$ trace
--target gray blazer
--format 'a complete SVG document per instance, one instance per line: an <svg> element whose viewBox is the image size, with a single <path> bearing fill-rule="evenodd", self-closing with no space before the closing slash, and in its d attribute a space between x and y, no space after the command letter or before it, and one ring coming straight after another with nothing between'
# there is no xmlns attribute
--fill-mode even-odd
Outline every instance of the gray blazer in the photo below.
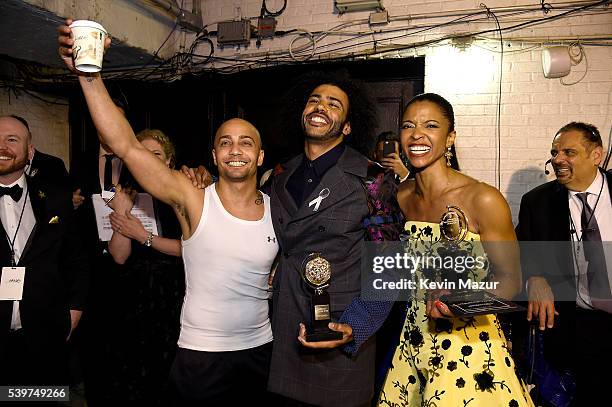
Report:
<svg viewBox="0 0 612 407"><path fill-rule="evenodd" d="M303 154L286 163L285 171L274 178L271 193L271 207L274 226L282 253L273 283L274 288L272 325L274 340L269 383L269 390L289 398L316 405L355 406L369 403L372 397L373 389L375 346L373 337L362 345L356 356L349 357L339 349L327 350L312 350L302 347L297 339L300 322L310 323L310 292L301 279L300 269L305 258L312 252L320 252L332 265L332 275L329 289L332 321L337 321L351 301L360 294L361 243L364 239L364 231L361 222L368 215L367 194L362 181L367 175L368 162L366 158L348 146L334 167L329 169L311 196L298 208L286 187L287 181L303 160ZM321 200L318 210L310 202L318 197L324 188L329 188L329 196Z"/></svg>

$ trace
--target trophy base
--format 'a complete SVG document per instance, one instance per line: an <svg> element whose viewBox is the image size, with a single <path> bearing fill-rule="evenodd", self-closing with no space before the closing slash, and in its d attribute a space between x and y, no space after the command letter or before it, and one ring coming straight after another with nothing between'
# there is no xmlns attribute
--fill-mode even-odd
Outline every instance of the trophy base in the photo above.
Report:
<svg viewBox="0 0 612 407"><path fill-rule="evenodd" d="M342 332L333 331L331 330L327 330L329 331L315 332L311 334L306 334L306 342L316 342L327 341L340 340L343 336Z"/></svg>

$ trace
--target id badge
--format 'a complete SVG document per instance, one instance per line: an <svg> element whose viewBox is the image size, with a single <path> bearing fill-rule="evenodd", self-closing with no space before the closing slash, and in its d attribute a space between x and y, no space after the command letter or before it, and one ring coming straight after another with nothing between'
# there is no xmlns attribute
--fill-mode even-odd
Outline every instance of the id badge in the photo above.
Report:
<svg viewBox="0 0 612 407"><path fill-rule="evenodd" d="M25 267L2 267L2 274L0 280L0 300L9 300L18 301L22 300L25 272Z"/></svg>

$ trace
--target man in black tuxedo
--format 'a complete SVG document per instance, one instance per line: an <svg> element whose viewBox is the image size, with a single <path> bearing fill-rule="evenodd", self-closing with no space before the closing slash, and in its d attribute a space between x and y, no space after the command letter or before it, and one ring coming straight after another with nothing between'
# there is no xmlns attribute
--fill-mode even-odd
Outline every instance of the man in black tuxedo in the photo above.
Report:
<svg viewBox="0 0 612 407"><path fill-rule="evenodd" d="M551 162L557 179L537 187L522 197L516 235L520 241L538 241L546 243L527 243L522 246L522 265L527 283L528 303L527 320L538 319L540 329L545 331L545 357L548 363L558 369L571 369L576 377L577 390L576 405L589 405L599 398L607 377L596 372L595 366L607 368L612 360L612 316L610 312L610 299L610 281L611 261L609 248L612 237L612 175L598 168L603 158L602 139L596 127L585 123L573 122L561 128L552 141ZM592 250L600 246L599 256Z"/></svg>
<svg viewBox="0 0 612 407"><path fill-rule="evenodd" d="M4 272L13 265L25 268L22 299L18 301L0 299L0 383L31 385L67 384L67 372L66 342L79 322L85 303L88 286L88 263L72 220L73 213L70 188L27 177L24 170L34 151L29 130L23 121L10 116L2 116L0 121L0 219L3 233L0 239L0 260Z"/></svg>
<svg viewBox="0 0 612 407"><path fill-rule="evenodd" d="M121 181L121 177L125 175L123 169L123 164L120 158L115 155L106 146L99 144L96 151L89 151L76 158L71 166L70 176L73 183L73 202L75 209L79 208L82 204L86 203L89 208L82 211L93 213L93 207L91 203L91 196L94 194L100 194L102 190L109 190ZM117 99L113 99L114 104L125 117L126 115L125 104ZM97 229L95 229L95 235L97 238Z"/></svg>

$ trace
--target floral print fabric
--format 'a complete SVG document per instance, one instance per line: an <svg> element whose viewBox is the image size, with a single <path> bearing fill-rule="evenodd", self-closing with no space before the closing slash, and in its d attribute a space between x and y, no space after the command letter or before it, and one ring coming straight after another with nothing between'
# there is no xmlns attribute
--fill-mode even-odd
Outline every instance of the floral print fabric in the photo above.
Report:
<svg viewBox="0 0 612 407"><path fill-rule="evenodd" d="M422 294L407 303L407 313L399 343L378 400L378 406L399 407L409 406L414 407L507 407L534 406L523 384L516 375L514 362L510 354L504 334L495 315L484 315L473 317L459 317L451 319L431 319L426 316L426 304ZM408 251L418 247L424 250L441 250L439 243L439 228L437 224L421 222L407 222L405 229L408 234ZM469 232L459 250L479 250L479 236ZM488 261L485 269L468 271L472 278L484 279L488 270ZM427 269L418 272L427 274Z"/></svg>

